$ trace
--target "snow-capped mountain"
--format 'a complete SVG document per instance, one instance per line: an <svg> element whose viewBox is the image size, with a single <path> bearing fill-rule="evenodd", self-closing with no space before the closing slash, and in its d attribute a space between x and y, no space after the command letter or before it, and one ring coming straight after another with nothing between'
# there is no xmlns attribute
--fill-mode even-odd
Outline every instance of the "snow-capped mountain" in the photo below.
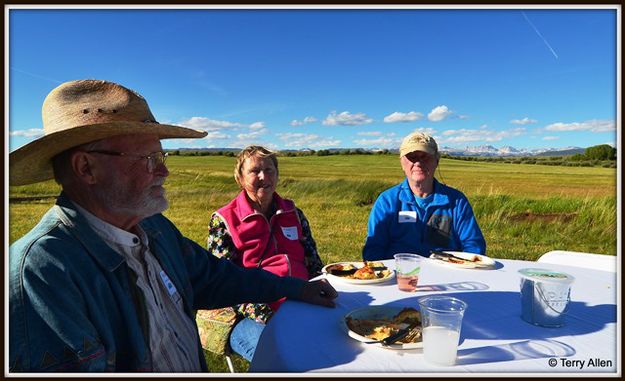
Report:
<svg viewBox="0 0 625 381"><path fill-rule="evenodd" d="M468 146L463 149L444 146L440 148L440 152L454 156L540 156L547 155L551 156L564 155L570 155L576 153L583 153L586 149L578 147L551 148L526 150L528 149L520 149L510 146L504 146L500 148L497 148L491 145L479 145L477 146Z"/></svg>

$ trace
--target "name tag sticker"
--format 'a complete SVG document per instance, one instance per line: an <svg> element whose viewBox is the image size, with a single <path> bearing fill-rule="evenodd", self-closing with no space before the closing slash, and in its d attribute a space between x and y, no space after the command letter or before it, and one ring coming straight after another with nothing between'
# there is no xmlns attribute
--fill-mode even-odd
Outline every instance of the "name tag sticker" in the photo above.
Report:
<svg viewBox="0 0 625 381"><path fill-rule="evenodd" d="M416 211L399 211L398 218L398 223L415 223L417 220Z"/></svg>
<svg viewBox="0 0 625 381"><path fill-rule="evenodd" d="M170 296L174 294L177 290L176 288L167 275L164 271L160 271L160 276L164 284L168 291Z"/></svg>
<svg viewBox="0 0 625 381"><path fill-rule="evenodd" d="M283 234L287 239L292 240L297 240L298 238L297 226L292 226L290 227L281 227Z"/></svg>

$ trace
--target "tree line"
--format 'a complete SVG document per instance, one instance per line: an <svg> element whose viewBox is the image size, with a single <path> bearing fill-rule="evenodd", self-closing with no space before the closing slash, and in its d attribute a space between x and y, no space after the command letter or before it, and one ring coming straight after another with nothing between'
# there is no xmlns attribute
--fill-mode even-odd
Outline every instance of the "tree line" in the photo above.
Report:
<svg viewBox="0 0 625 381"><path fill-rule="evenodd" d="M616 148L604 144L586 148L583 154L578 154L558 156L490 156L486 157L482 156L457 156L446 154L441 155L442 158L457 160L487 162L493 162L517 164L530 164L549 165L616 168ZM296 151L278 151L278 155L286 157L315 156L346 155L398 155L397 151L386 149L373 151L360 148L353 149L336 149L330 150L326 149L316 150L311 149ZM169 155L190 156L221 156L234 157L239 153L235 150L180 150L167 150Z"/></svg>

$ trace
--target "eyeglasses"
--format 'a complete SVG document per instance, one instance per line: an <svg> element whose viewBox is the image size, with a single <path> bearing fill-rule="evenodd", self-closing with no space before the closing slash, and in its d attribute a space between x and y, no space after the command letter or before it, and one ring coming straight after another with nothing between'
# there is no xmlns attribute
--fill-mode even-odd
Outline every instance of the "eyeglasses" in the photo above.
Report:
<svg viewBox="0 0 625 381"><path fill-rule="evenodd" d="M139 158L147 160L147 169L148 173L152 173L158 165L164 165L168 156L168 153L160 151L150 153L146 156L142 155L135 155L122 152L111 151L103 150L94 150L85 152L89 153L97 153L106 155L117 156L122 156Z"/></svg>

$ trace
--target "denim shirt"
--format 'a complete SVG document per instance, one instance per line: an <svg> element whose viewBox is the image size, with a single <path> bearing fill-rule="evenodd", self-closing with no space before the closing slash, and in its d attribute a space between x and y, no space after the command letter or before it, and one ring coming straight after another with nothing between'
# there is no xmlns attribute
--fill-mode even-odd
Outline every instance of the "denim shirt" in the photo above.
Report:
<svg viewBox="0 0 625 381"><path fill-rule="evenodd" d="M65 194L61 193L56 203L33 229L10 247L9 260L9 368L11 372L28 371L32 372L61 371L149 372L153 370L147 338L147 317L141 294L136 287L134 276L123 256L112 249L90 228L86 220L75 208ZM270 302L283 297L298 298L305 281L288 277L279 277L260 269L243 269L226 260L211 255L199 245L183 236L167 218L158 214L142 221L140 225L149 237L150 248L182 296L186 313L194 321L194 310L218 308L246 302ZM198 335L197 352L204 371L206 366Z"/></svg>
<svg viewBox="0 0 625 381"><path fill-rule="evenodd" d="M449 250L464 251L483 255L486 250L485 240L474 215L471 205L463 193L434 179L434 187L433 198L424 209L419 206L406 178L403 182L382 192L374 204L369 216L367 237L363 249L363 260L378 260L392 258L395 253L408 252L428 257L431 250Z"/></svg>

